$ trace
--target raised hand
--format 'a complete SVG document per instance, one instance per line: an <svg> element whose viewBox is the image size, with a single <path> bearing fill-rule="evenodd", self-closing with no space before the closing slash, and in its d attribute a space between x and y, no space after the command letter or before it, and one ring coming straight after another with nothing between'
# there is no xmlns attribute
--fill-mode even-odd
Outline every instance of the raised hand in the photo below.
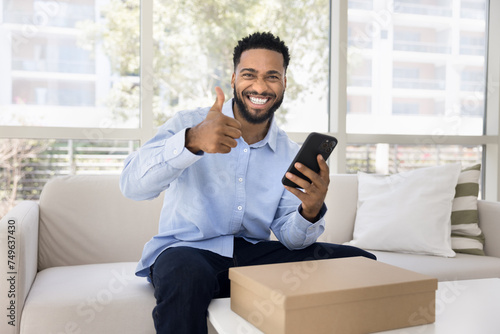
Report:
<svg viewBox="0 0 500 334"><path fill-rule="evenodd" d="M217 95L216 100L206 117L203 121L194 127L189 129L186 134L186 146L191 152L196 153L200 151L208 153L229 153L231 149L237 146L237 138L241 137L241 126L240 122L233 118L227 116L222 113L222 109L225 98L223 91L220 87L216 87L215 90Z"/></svg>

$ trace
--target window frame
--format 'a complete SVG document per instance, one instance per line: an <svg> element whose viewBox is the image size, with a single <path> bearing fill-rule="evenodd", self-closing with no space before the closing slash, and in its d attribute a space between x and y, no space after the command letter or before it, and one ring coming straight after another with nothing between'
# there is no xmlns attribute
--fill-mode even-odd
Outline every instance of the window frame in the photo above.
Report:
<svg viewBox="0 0 500 334"><path fill-rule="evenodd" d="M472 145L483 146L483 181L484 199L498 201L500 197L500 89L499 81L500 75L500 43L495 42L493 34L487 33L487 84L484 135L473 136L362 134L347 133L346 126L347 96L346 92L347 82L347 60L346 55L348 43L348 0L330 0L330 34L329 103L329 134L335 136L339 142L335 152L330 159L330 172L335 173L346 173L346 149L349 144L373 144L384 143L391 144ZM140 124L138 128L132 129L23 126L8 126L0 125L0 138L53 139L130 140L139 140L142 145L155 134L153 107L153 85L155 81L153 66L153 1L141 1L140 19L141 37L141 97ZM489 7L488 31L500 31L500 20L491 19L500 16L500 2L490 0ZM304 141L308 133L302 132L288 132L291 139L299 142ZM388 8L386 13L380 15L391 15Z"/></svg>

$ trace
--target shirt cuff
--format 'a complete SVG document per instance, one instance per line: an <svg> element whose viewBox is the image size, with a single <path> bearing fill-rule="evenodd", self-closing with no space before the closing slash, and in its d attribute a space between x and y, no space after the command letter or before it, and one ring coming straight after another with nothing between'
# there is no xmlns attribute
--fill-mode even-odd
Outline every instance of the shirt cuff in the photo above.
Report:
<svg viewBox="0 0 500 334"><path fill-rule="evenodd" d="M311 244L323 233L325 224L324 217L326 213L327 208L324 202L318 215L319 219L316 222L312 223L303 217L300 213L302 211L302 207L301 203L297 209L297 218L296 220L297 228L305 232L305 239L304 244Z"/></svg>
<svg viewBox="0 0 500 334"><path fill-rule="evenodd" d="M171 167L178 169L184 169L186 168L203 157L204 153L202 152L199 154L195 154L185 147L185 134L187 129L183 129L168 140L165 146L164 155L164 159L168 162Z"/></svg>

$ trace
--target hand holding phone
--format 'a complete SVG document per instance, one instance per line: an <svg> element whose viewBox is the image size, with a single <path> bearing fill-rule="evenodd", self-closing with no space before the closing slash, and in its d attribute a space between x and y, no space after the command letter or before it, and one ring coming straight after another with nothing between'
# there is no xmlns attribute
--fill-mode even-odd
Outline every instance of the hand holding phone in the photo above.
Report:
<svg viewBox="0 0 500 334"><path fill-rule="evenodd" d="M312 132L306 139L287 171L311 183L311 180L296 169L294 165L298 162L304 165L319 174L320 168L317 159L318 154L321 154L325 161L326 161L336 146L338 141L335 137L323 134ZM282 179L284 185L296 188L301 188L286 177L286 172Z"/></svg>

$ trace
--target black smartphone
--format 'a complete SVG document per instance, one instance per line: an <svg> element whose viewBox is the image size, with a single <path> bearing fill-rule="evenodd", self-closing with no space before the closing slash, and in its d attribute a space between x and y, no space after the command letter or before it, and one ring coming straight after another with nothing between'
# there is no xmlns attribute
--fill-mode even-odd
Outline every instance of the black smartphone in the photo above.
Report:
<svg viewBox="0 0 500 334"><path fill-rule="evenodd" d="M321 170L320 169L317 159L318 154L321 154L326 161L338 143L335 137L319 133L313 132L309 134L287 171L311 183L310 179L297 170L294 166L297 162L301 163L317 173ZM286 173L281 180L283 184L291 187L300 188L298 185L286 178Z"/></svg>

